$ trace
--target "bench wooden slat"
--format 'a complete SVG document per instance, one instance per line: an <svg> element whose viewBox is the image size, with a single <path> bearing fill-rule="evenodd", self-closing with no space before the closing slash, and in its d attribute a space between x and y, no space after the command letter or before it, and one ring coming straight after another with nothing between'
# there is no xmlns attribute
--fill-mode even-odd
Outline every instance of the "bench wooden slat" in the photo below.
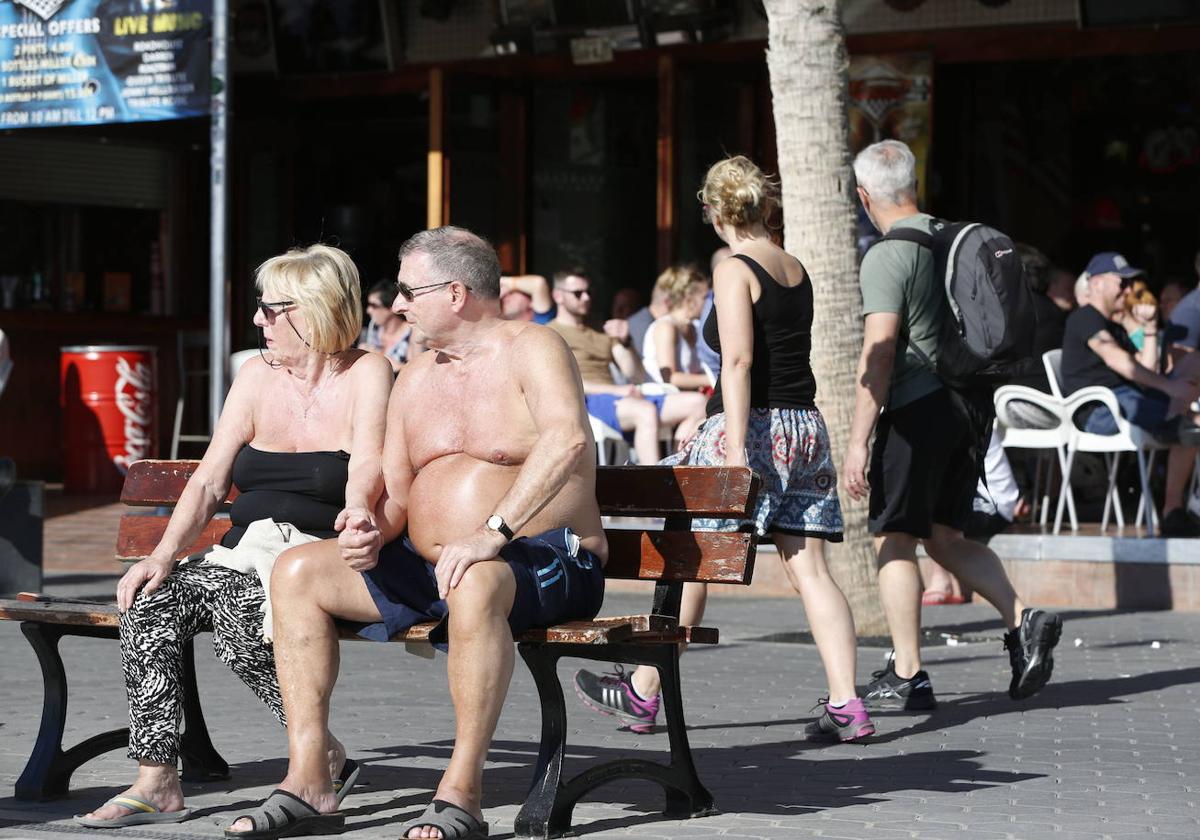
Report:
<svg viewBox="0 0 1200 840"><path fill-rule="evenodd" d="M631 466L627 467L601 467L597 469L596 494L603 515L664 517L684 513L691 516L717 516L740 517L747 515L759 481L749 468Z"/></svg>
<svg viewBox="0 0 1200 840"><path fill-rule="evenodd" d="M596 494L603 515L664 517L686 512L690 515L723 516L745 516L757 482L749 468L683 467L666 468L652 467L601 467L597 469ZM130 506L173 506L200 462L189 460L170 461L147 459L131 464L123 486L121 501ZM230 492L227 503L236 498L238 492L235 486Z"/></svg>
<svg viewBox="0 0 1200 840"><path fill-rule="evenodd" d="M685 532L607 529L611 557L605 569L605 577L613 579L688 581L700 580L718 583L743 584L751 577L753 562L749 555L752 542L751 535L738 533ZM116 553L119 560L128 562L142 559L157 545L167 525L168 516L124 515L121 520ZM185 556L218 543L230 526L228 519L211 520L199 538L179 556Z"/></svg>
<svg viewBox="0 0 1200 840"><path fill-rule="evenodd" d="M631 616L605 616L592 621L570 622L548 628L525 631L515 641L554 643L596 644L630 640L674 640L680 633L676 620L668 616L656 615L635 615ZM60 599L35 593L21 593L17 599L0 599L0 620L27 621L77 626L119 627L116 605ZM421 623L393 636L393 642L427 642L436 622ZM352 630L341 628L338 635L345 640L362 640ZM680 636L678 641L687 641L686 636Z"/></svg>
<svg viewBox="0 0 1200 840"><path fill-rule="evenodd" d="M627 641L633 643L660 643L717 644L719 640L719 630L715 628L692 626L685 626L667 631L650 631L643 633L634 633Z"/></svg>
<svg viewBox="0 0 1200 840"><path fill-rule="evenodd" d="M122 489L121 501L127 505L148 507L161 506L173 506L177 501L187 482L194 473L200 462L195 460L164 460L146 459L130 464ZM232 487L226 502L226 507L238 494L237 487Z"/></svg>
<svg viewBox="0 0 1200 840"><path fill-rule="evenodd" d="M121 561L135 561L143 559L159 542L169 522L169 516L126 514L121 517L116 548L116 560ZM223 518L210 520L196 540L177 556L181 558L205 549L219 542L232 525L228 519Z"/></svg>
<svg viewBox="0 0 1200 840"><path fill-rule="evenodd" d="M750 580L753 569L753 535L747 533L626 530L608 529L609 560L605 568L605 578L615 579L682 581L703 581L715 583L744 584Z"/></svg>
<svg viewBox="0 0 1200 840"><path fill-rule="evenodd" d="M115 605L91 604L58 601L54 599L35 601L8 599L0 599L0 620L30 621L77 626L117 627L119 623Z"/></svg>

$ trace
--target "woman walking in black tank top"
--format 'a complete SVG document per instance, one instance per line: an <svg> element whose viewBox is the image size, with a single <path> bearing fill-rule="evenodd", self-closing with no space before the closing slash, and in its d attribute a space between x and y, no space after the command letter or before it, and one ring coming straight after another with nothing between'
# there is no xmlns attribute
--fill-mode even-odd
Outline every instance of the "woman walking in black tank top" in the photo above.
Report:
<svg viewBox="0 0 1200 840"><path fill-rule="evenodd" d="M805 729L812 739L854 741L876 731L855 689L856 635L849 605L825 566L824 543L843 539L835 469L825 424L815 405L816 386L810 364L813 289L801 263L773 243L765 224L777 201L776 186L748 159L737 155L711 166L699 194L705 219L733 253L714 270L714 309L703 327L704 340L722 356L720 374L707 409L708 418L689 445L663 463L753 468L763 481L752 519L694 519L693 529L709 531L753 530L760 539L774 541L790 582L799 593L830 684L822 715ZM591 706L624 719L634 731L650 731L658 709L658 673L644 665L632 673L600 677L583 670L576 675L577 689ZM704 584L686 584L680 622L694 625L702 620L706 595Z"/></svg>
<svg viewBox="0 0 1200 840"><path fill-rule="evenodd" d="M122 794L78 820L89 827L108 828L149 823L178 822L188 817L177 771L184 648L199 631L212 630L216 654L285 722L272 648L264 639L264 588L258 577L221 564L219 549L176 562L194 544L235 483L240 492L231 509L232 526L221 544L234 549L254 522L268 535L276 529L265 518L279 522L280 540L254 541L258 552L282 551L299 533L318 538L334 537L344 517L373 510L383 488L380 467L387 400L392 382L391 366L382 355L353 348L360 329L360 280L350 256L336 248L316 245L272 258L258 268L256 279L260 295L253 322L262 330L264 351L239 369L203 459L188 482L156 549L124 574L117 589L123 667L130 708L129 756L139 762L138 780ZM328 734L331 781L347 792L358 770L338 741Z"/></svg>

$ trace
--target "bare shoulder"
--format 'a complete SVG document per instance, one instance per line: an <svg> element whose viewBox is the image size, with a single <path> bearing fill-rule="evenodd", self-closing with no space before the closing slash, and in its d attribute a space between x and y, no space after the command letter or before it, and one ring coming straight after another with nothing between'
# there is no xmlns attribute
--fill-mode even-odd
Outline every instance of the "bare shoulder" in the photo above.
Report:
<svg viewBox="0 0 1200 840"><path fill-rule="evenodd" d="M561 335L548 327L527 322L512 322L506 349L509 359L509 369L517 379L538 385L550 385L564 377L576 376L574 355Z"/></svg>
<svg viewBox="0 0 1200 840"><path fill-rule="evenodd" d="M563 350L569 352L565 341L559 333L549 327L530 322L505 322L505 342L514 353L519 355L524 359L531 355Z"/></svg>
<svg viewBox="0 0 1200 840"><path fill-rule="evenodd" d="M665 315L655 321L653 325L656 331L656 335L661 334L672 336L677 332L676 324L670 315Z"/></svg>
<svg viewBox="0 0 1200 840"><path fill-rule="evenodd" d="M724 285L735 284L748 285L753 278L753 272L743 260L730 257L718 263L713 273L713 280L714 286L718 284Z"/></svg>
<svg viewBox="0 0 1200 840"><path fill-rule="evenodd" d="M245 361L238 370L231 385L230 396L234 397L241 393L261 396L263 391L272 389L278 378L274 376L275 370L265 359L263 355L259 354Z"/></svg>
<svg viewBox="0 0 1200 840"><path fill-rule="evenodd" d="M380 353L355 349L348 351L348 354L358 354L350 357L348 372L356 382L386 381L390 383L392 375L392 368L386 357Z"/></svg>

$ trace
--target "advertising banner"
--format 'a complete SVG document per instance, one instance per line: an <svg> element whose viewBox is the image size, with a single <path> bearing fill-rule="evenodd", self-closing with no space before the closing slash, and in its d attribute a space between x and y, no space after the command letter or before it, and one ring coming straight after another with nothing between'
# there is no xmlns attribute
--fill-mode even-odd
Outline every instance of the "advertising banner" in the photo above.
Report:
<svg viewBox="0 0 1200 840"><path fill-rule="evenodd" d="M923 204L927 196L927 167L931 144L933 62L929 54L897 54L893 55L856 55L851 58L849 72L850 108L850 151L853 156L870 144L887 139L901 140L909 146L917 160L919 203Z"/></svg>
<svg viewBox="0 0 1200 840"><path fill-rule="evenodd" d="M0 129L164 120L207 115L210 97L211 0L0 0Z"/></svg>

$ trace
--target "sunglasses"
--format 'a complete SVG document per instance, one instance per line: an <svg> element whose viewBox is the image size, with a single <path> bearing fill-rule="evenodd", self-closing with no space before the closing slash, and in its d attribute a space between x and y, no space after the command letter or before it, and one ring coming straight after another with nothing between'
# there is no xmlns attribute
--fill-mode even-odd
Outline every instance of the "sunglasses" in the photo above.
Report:
<svg viewBox="0 0 1200 840"><path fill-rule="evenodd" d="M412 302L419 292L424 292L449 285L455 281L447 281L419 286L415 287L411 287L401 281L396 281L397 292L408 302Z"/></svg>
<svg viewBox="0 0 1200 840"><path fill-rule="evenodd" d="M574 295L576 299L580 299L585 295L590 295L590 290L588 289L577 290L563 289L563 293Z"/></svg>
<svg viewBox="0 0 1200 840"><path fill-rule="evenodd" d="M256 297L256 306L267 320L272 320L288 311L291 307L295 306L295 302L289 300L273 302L264 301L262 297Z"/></svg>

